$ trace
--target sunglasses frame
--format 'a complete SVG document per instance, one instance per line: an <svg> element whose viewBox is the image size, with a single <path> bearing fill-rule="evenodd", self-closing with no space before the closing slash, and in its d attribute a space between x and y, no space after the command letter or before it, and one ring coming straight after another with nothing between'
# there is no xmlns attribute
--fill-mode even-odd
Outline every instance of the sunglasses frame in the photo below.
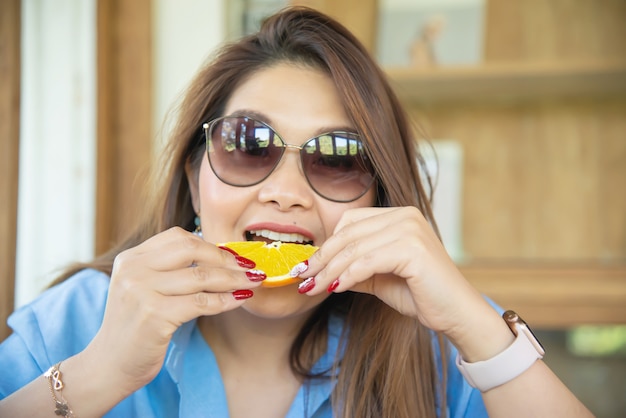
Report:
<svg viewBox="0 0 626 418"><path fill-rule="evenodd" d="M358 199L367 193L376 181L376 174L372 167L370 174L371 179L368 185L356 197L348 199L338 199L330 197L322 193L312 184L304 164L303 157L303 152L307 144L311 141L327 135L345 134L357 141L362 154L369 158L365 150L365 146L357 133L345 131L332 131L319 134L307 140L301 145L290 144L284 141L283 137L270 125L256 118L243 115L229 115L216 118L202 125L202 129L204 133L207 156L209 164L213 172L219 180L228 185L235 187L248 187L256 185L267 179L274 171L279 164L287 149L291 149L298 150L300 157L300 162L304 176L312 190L320 196L330 201L344 203L348 203ZM235 184L224 179L216 170L212 161L210 148L211 134L216 124L226 119L243 119L260 124L270 129L274 136L278 138L282 145L275 148L281 148L281 154L266 175L260 179L248 184Z"/></svg>

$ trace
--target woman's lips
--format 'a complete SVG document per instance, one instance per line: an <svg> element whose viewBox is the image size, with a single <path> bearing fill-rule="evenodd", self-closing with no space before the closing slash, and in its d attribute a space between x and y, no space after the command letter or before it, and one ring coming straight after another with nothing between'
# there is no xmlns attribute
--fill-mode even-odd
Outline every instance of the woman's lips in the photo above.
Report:
<svg viewBox="0 0 626 418"><path fill-rule="evenodd" d="M252 230L246 232L246 238L254 239L255 236L258 237L266 238L270 241L292 242L295 243L309 243L313 241L309 240L303 235L296 233L283 233L265 229L260 230Z"/></svg>
<svg viewBox="0 0 626 418"><path fill-rule="evenodd" d="M277 241L313 244L314 239L313 235L306 229L290 225L284 225L272 223L257 223L247 227L245 235L247 240L252 240L255 238L266 239L270 241Z"/></svg>

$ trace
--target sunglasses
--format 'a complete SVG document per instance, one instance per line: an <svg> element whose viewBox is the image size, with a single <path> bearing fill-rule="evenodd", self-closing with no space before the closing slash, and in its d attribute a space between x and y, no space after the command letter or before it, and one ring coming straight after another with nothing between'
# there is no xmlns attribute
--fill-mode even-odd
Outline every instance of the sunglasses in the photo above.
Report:
<svg viewBox="0 0 626 418"><path fill-rule="evenodd" d="M356 133L337 131L319 135L308 140L302 145L287 144L275 130L264 122L245 116L225 116L204 124L203 128L206 136L208 160L213 171L220 180L228 185L242 187L255 185L268 178L279 163L287 148L299 151L304 176L312 189L323 198L337 202L348 202L356 200L367 192L374 182L375 173L361 141Z"/></svg>

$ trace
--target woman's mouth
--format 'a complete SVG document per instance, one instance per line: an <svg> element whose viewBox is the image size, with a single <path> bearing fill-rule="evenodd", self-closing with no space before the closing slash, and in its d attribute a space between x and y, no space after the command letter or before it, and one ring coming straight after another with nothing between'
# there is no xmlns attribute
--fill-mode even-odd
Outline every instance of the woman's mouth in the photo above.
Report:
<svg viewBox="0 0 626 418"><path fill-rule="evenodd" d="M266 229L261 229L259 230L254 230L246 231L245 236L247 241L262 241L267 242L280 241L286 243L313 244L313 241L309 240L304 235L296 233L283 233L270 230Z"/></svg>

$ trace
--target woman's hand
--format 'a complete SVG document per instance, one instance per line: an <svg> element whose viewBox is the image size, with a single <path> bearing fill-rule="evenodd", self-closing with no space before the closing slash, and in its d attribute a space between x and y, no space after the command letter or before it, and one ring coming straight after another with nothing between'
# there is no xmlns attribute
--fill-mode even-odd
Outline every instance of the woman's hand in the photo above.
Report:
<svg viewBox="0 0 626 418"><path fill-rule="evenodd" d="M325 291L342 292L348 290L372 294L403 314L417 318L428 328L442 332L454 341L464 340L466 333L471 333L475 329L471 313L484 313L503 323L480 294L465 279L449 256L432 228L417 208L411 207L392 208L360 208L346 211L335 229L334 233L309 260L309 269L299 277L315 277L315 287L307 294L318 294Z"/></svg>
<svg viewBox="0 0 626 418"><path fill-rule="evenodd" d="M95 338L82 354L107 364L117 375L110 377L114 383L122 385L127 395L150 382L160 370L173 333L184 323L203 315L212 315L238 308L265 277L257 272L248 270L255 265L248 260L233 255L180 228L172 228L153 237L136 247L120 253L114 262L108 298L102 325Z"/></svg>

